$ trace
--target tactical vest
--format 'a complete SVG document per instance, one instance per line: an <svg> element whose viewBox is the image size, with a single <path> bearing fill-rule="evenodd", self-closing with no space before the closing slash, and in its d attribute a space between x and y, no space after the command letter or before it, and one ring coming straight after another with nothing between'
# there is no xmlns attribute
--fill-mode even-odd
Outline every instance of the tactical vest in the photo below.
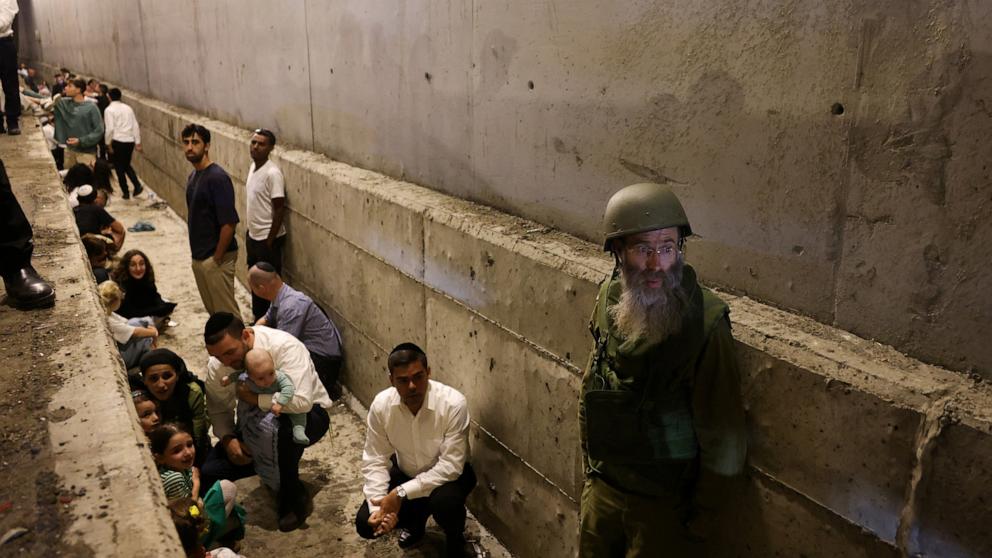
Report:
<svg viewBox="0 0 992 558"><path fill-rule="evenodd" d="M691 398L696 365L711 331L729 312L725 303L709 291L699 286L691 266L683 269L684 286L690 291L688 312L680 332L659 343L643 343L625 344L615 331L607 309L618 302L621 290L620 280L615 276L605 281L601 287L590 326L595 346L583 384L584 421L582 427L590 467L598 472L604 464L610 469L622 468L645 469L665 463L686 462L695 459L699 450L692 419Z"/></svg>

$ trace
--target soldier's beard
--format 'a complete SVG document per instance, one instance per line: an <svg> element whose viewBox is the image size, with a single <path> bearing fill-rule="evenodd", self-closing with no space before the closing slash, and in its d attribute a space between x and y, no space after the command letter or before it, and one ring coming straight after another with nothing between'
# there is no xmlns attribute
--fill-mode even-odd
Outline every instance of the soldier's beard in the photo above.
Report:
<svg viewBox="0 0 992 558"><path fill-rule="evenodd" d="M622 291L618 303L609 308L610 317L627 345L643 340L650 344L660 342L680 332L688 306L689 297L682 284L683 272L683 262L680 256L668 272L640 271L623 266L621 274ZM658 288L647 288L646 281L662 279L662 286Z"/></svg>

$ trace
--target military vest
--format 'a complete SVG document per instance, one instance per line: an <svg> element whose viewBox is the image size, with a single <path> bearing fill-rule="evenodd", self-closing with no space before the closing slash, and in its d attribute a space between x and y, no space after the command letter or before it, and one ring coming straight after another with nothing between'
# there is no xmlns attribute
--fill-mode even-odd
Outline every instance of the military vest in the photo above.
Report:
<svg viewBox="0 0 992 558"><path fill-rule="evenodd" d="M583 383L582 404L584 409L583 434L590 468L595 470L623 471L638 476L636 471L667 463L683 463L693 460L699 452L692 418L691 397L696 365L711 331L728 312L726 304L711 292L699 286L692 268L685 265L682 283L690 294L688 309L680 332L658 343L626 343L616 330L607 310L618 302L621 291L620 279L615 275L602 283L590 326L596 344Z"/></svg>

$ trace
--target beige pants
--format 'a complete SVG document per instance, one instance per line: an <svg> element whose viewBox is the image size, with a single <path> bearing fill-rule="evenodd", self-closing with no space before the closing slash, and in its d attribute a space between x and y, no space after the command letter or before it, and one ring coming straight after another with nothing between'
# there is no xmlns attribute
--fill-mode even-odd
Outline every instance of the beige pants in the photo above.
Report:
<svg viewBox="0 0 992 558"><path fill-rule="evenodd" d="M241 319L240 311L235 298L234 289L235 264L237 257L237 251L229 251L223 256L220 266L216 264L212 256L202 260L193 260L191 266L198 289L205 308L210 315L219 312L229 312Z"/></svg>
<svg viewBox="0 0 992 558"><path fill-rule="evenodd" d="M90 153L78 152L68 147L64 151L64 168L69 169L76 164L81 163L88 165L92 167L96 159L96 153Z"/></svg>

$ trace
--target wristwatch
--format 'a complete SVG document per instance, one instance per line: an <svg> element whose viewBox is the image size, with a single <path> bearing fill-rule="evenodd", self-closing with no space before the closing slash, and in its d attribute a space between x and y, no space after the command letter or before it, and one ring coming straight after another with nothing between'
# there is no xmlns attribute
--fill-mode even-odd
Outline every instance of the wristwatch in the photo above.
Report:
<svg viewBox="0 0 992 558"><path fill-rule="evenodd" d="M404 500L407 499L407 493L403 486L401 485L397 486L396 490L399 497Z"/></svg>

